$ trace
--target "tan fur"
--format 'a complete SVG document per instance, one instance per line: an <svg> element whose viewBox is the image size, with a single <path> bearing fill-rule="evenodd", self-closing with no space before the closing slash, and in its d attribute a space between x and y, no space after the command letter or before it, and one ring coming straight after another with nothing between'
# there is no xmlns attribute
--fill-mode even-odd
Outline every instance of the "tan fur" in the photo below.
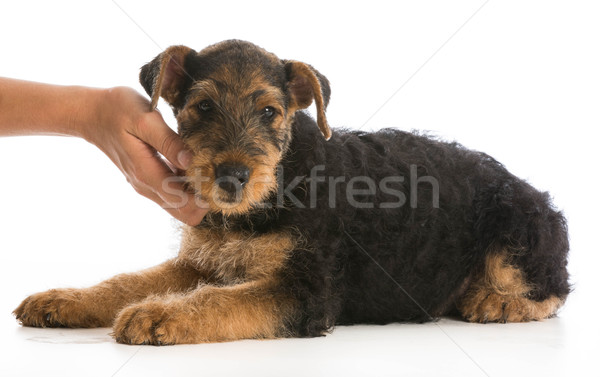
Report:
<svg viewBox="0 0 600 377"><path fill-rule="evenodd" d="M297 241L287 233L273 233L258 237L248 233L228 232L221 229L185 227L178 263L194 266L198 271L212 271L206 278L207 285L202 284L192 292L185 294L173 294L162 297L150 297L143 301L125 308L118 316L113 327L115 337L121 342L137 344L143 343L156 344L192 343L250 338L274 338L282 335L284 324L293 311L293 301L281 294L277 294L277 274L287 257L287 252L292 250Z"/></svg>
<svg viewBox="0 0 600 377"><path fill-rule="evenodd" d="M230 150L217 154L210 148L203 148L197 149L190 168L187 172L189 182L204 201L208 203L209 209L213 212L220 212L230 215L246 213L249 209L265 200L277 187L277 182L275 173L280 157L280 152L271 146L266 145L262 147L266 151L265 155L250 157L242 150ZM237 201L229 202L221 199L219 190L215 183L214 167L223 162L242 162L251 169L251 174L242 195Z"/></svg>
<svg viewBox="0 0 600 377"><path fill-rule="evenodd" d="M128 307L121 312L114 325L114 335L119 342L138 344L157 344L196 343L222 341L250 338L274 338L282 335L284 319L289 317L293 310L292 301L273 293L272 285L277 283L272 280L263 280L222 287L210 285L202 286L189 295L171 295L161 299L151 298Z"/></svg>
<svg viewBox="0 0 600 377"><path fill-rule="evenodd" d="M153 82L153 95L151 99L151 110L154 110L157 106L158 101L161 96L166 99L169 103L173 103L179 94L179 91L177 83L179 76L188 75L183 68L183 62L185 55L191 51L191 49L185 46L174 46L170 47L162 53L163 57L161 63L158 79Z"/></svg>
<svg viewBox="0 0 600 377"><path fill-rule="evenodd" d="M47 327L63 326L68 327L103 327L110 326L119 310L132 303L143 299L150 294L164 294L172 292L185 292L196 287L202 276L198 271L182 263L178 263L174 260L170 260L162 264L136 273L118 275L95 286L83 289L55 289L35 294L24 300L14 312L22 324L26 326Z"/></svg>
<svg viewBox="0 0 600 377"><path fill-rule="evenodd" d="M292 76L290 84L290 90L294 95L294 102L290 104L290 108L295 109L302 109L306 108L315 100L317 111L317 124L326 140L330 139L332 134L325 115L325 106L320 84L317 77L311 68L305 63L294 61L290 61L292 72Z"/></svg>
<svg viewBox="0 0 600 377"><path fill-rule="evenodd" d="M269 233L258 237L252 234L205 227L201 228L186 227L180 251L179 260L196 268L203 271L213 271L211 278L219 282L228 284L253 280L261 280L271 278L283 265L289 253L299 243L288 233Z"/></svg>
<svg viewBox="0 0 600 377"><path fill-rule="evenodd" d="M23 325L44 327L48 326L87 327L113 326L113 334L118 341L135 344L159 344L192 343L250 338L271 338L282 336L283 326L293 313L293 301L277 292L277 275L288 255L298 242L290 233L274 233L255 238L252 234L186 227L179 257L156 267L132 274L118 275L91 288L52 290L30 296L14 312Z"/></svg>
<svg viewBox="0 0 600 377"><path fill-rule="evenodd" d="M534 289L526 283L522 271L508 263L509 253L505 250L487 256L484 271L476 277L469 287L466 294L460 301L458 306L464 318L472 322L523 322L548 318L554 315L565 301L554 296L540 302L529 299L527 295Z"/></svg>

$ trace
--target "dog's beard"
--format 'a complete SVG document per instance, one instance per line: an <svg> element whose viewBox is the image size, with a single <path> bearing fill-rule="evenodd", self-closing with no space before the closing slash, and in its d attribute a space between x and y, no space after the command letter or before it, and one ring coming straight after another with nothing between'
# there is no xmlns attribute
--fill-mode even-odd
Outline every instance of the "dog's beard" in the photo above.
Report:
<svg viewBox="0 0 600 377"><path fill-rule="evenodd" d="M277 186L275 179L251 180L244 185L231 192L224 190L217 184L213 182L208 182L205 176L200 185L192 185L195 192L196 197L207 203L209 207L209 212L221 213L225 215L243 215L257 208L263 208L267 199L273 194L277 192Z"/></svg>
<svg viewBox="0 0 600 377"><path fill-rule="evenodd" d="M241 185L237 184L235 186L235 191L231 192L224 190L217 185L213 185L213 190L210 192L213 197L213 201L221 207L230 208L241 204L243 200L244 194L244 189Z"/></svg>

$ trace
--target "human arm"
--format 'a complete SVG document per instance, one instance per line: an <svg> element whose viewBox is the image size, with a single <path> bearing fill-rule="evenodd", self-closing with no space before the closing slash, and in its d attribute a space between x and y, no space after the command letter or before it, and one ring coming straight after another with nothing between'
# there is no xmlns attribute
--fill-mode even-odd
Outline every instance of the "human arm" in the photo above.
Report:
<svg viewBox="0 0 600 377"><path fill-rule="evenodd" d="M197 203L193 194L185 192L182 182L178 183L173 169L185 169L190 161L191 155L177 134L170 129L157 111L150 111L149 101L132 89L123 87L101 89L76 86L58 86L4 78L0 78L0 136L39 135L60 135L80 137L97 146L115 163L138 193L156 202L173 216L189 225L197 225L206 212L201 203ZM159 157L157 152L163 155L172 167Z"/></svg>

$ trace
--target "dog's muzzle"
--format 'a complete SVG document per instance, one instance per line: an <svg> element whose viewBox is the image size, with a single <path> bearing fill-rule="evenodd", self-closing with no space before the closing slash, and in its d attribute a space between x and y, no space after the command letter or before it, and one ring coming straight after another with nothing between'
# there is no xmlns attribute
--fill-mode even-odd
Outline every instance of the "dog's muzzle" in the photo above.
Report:
<svg viewBox="0 0 600 377"><path fill-rule="evenodd" d="M218 165L215 170L215 182L219 187L219 188L232 195L234 195L242 190L243 186L248 182L250 174L250 170L246 165L235 163L224 163Z"/></svg>

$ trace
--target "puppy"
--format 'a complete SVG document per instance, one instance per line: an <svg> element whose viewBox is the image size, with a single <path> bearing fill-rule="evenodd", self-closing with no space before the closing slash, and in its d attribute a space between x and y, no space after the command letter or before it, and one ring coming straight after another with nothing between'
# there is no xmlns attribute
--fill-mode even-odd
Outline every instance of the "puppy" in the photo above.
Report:
<svg viewBox="0 0 600 377"><path fill-rule="evenodd" d="M131 274L120 275L87 289L57 289L29 296L14 312L23 326L66 327L112 326L116 341L129 344L167 344L224 341L247 338L305 337L320 336L337 325L407 321L428 321L443 315L459 315L471 322L518 322L543 319L554 315L569 293L567 266L568 241L566 220L553 206L547 193L543 193L511 174L490 156L416 134L388 129L373 133L329 129L325 113L330 95L329 81L309 64L282 59L250 43L236 40L220 42L199 52L184 46L170 47L141 69L140 80L155 106L160 96L170 104L177 119L179 134L195 155L186 175L188 187L210 206L210 212L197 227L185 227L179 256L151 269ZM315 102L316 121L302 111Z"/></svg>

